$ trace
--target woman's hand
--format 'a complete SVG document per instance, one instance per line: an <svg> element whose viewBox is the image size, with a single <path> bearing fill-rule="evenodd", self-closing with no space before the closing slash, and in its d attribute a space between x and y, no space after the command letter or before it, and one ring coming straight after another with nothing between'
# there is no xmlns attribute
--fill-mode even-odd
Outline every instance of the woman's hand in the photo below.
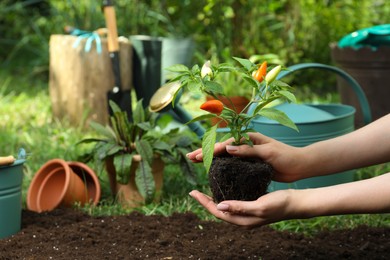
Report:
<svg viewBox="0 0 390 260"><path fill-rule="evenodd" d="M254 201L224 201L218 204L214 203L212 199L199 191L193 191L189 194L194 198L212 214L218 218L234 224L250 227L259 226L287 219L346 214L379 213L390 213L390 191L389 187L390 179L390 172L370 179L314 189L294 190L281 190L269 193ZM290 182L304 178L329 174L390 161L390 139L388 131L390 127L390 114L368 125L348 134L322 141L317 142L302 148L293 147L282 143L258 133L248 133L254 145L231 146L232 139L215 145L215 155L226 152L235 156L246 157L258 157L271 164L275 171L274 180L285 182ZM193 162L202 162L202 150L199 149L187 155Z"/></svg>
<svg viewBox="0 0 390 260"><path fill-rule="evenodd" d="M225 201L217 204L208 196L196 190L190 192L190 196L194 198L213 215L218 218L227 222L246 227L253 227L260 226L296 217L293 215L294 211L291 202L291 194L296 191L292 190L282 190L266 194L255 201L233 201L235 200Z"/></svg>
<svg viewBox="0 0 390 260"><path fill-rule="evenodd" d="M291 189L275 191L262 196L258 199L254 201L241 201L229 200L223 201L217 204L208 196L196 190L190 192L190 195L194 198L213 215L220 219L233 224L249 227L254 227L277 222L282 220L310 218L309 217L349 214L386 213L390 213L390 191L389 187L390 179L390 172L373 178L320 188L296 190Z"/></svg>
<svg viewBox="0 0 390 260"><path fill-rule="evenodd" d="M273 166L274 170L274 175L273 179L276 181L285 182L292 182L304 178L309 177L310 172L305 173L303 166L307 165L305 159L305 155L301 149L287 145L276 140L258 133L249 133L249 137L253 143L253 147L247 145L235 146L230 145L234 139L229 139L221 143L215 144L214 153L215 155L222 154L227 152L232 155L240 157L255 157L260 158ZM203 159L202 154L202 149L198 149L186 155L192 162L202 162Z"/></svg>

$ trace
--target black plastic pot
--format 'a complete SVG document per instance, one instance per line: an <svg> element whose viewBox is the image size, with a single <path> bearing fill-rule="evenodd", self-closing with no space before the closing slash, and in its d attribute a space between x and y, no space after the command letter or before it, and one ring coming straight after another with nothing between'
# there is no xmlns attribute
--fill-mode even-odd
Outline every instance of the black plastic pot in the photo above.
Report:
<svg viewBox="0 0 390 260"><path fill-rule="evenodd" d="M169 72L165 69L168 67L177 64L183 64L189 66L194 52L194 41L190 38L175 38L155 37L143 35L130 36L130 40L133 46L133 84L138 99L142 98L144 107L148 106L151 98L160 86L164 85L169 79Z"/></svg>
<svg viewBox="0 0 390 260"><path fill-rule="evenodd" d="M151 98L155 92L161 85L161 63L162 41L160 38L141 35L136 35L134 36L130 36L130 40L133 47L133 85L138 99L143 99L143 103L144 107L147 107Z"/></svg>

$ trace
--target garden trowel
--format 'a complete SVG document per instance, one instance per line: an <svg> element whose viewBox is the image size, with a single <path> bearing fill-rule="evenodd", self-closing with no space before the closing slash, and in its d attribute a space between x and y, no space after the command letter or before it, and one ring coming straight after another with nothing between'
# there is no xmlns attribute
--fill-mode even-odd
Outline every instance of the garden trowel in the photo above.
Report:
<svg viewBox="0 0 390 260"><path fill-rule="evenodd" d="M117 29L115 11L113 3L113 0L103 0L102 6L108 31L107 39L108 41L108 49L112 65L114 76L114 86L110 87L111 89L107 93L107 103L110 100L114 101L122 110L127 112L128 117L130 120L132 115L131 104L131 97L130 90L123 91L122 89L120 68L119 51L119 46ZM108 104L108 109L111 116L112 112L110 107Z"/></svg>

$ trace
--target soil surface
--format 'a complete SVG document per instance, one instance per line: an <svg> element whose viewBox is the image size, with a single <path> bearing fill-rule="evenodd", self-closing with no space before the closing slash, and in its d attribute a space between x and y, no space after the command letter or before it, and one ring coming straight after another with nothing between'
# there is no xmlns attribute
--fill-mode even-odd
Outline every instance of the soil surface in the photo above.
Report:
<svg viewBox="0 0 390 260"><path fill-rule="evenodd" d="M313 237L307 237L301 234L277 231L267 227L263 227L249 230L222 222L208 222L199 220L194 214L175 214L169 217L165 217L160 215L146 216L136 212L126 216L104 217L93 217L72 209L57 209L51 212L40 214L28 211L23 211L22 220L22 231L8 238L0 239L0 259L328 259L390 259L390 228L375 228L363 226L352 230L342 230L330 232L323 232Z"/></svg>

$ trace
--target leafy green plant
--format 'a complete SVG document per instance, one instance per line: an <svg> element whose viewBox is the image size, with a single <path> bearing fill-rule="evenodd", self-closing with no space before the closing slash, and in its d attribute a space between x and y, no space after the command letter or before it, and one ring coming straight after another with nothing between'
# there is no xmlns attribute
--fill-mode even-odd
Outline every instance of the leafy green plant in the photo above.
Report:
<svg viewBox="0 0 390 260"><path fill-rule="evenodd" d="M267 62L263 62L260 66L247 59L237 58L233 59L237 62L233 64L227 63L216 65L211 65L210 61L206 62L201 68L197 65L193 66L191 69L183 65L177 65L170 67L171 71L179 73L172 81L180 81L181 85L177 93L184 87L188 87L190 91L202 92L215 98L206 102L199 107L209 113L194 118L191 122L213 118L219 118L220 122L224 121L230 129L230 132L223 137L222 141L232 137L234 138L233 145L247 144L252 145L247 133L255 130L250 128L250 121L255 117L262 116L274 120L285 126L298 130L295 124L290 120L286 114L272 107L271 102L278 100L283 100L289 102L295 102L295 96L290 92L291 88L287 83L275 79L282 68L279 65L267 71ZM253 93L250 101L246 107L254 106L253 113L240 112L229 108L219 100L221 95L227 98L224 87L218 80L221 73L233 73L239 76L247 83L236 87L249 87ZM212 162L214 150L214 144L216 141L218 123L207 130L203 137L202 146L204 165L208 171Z"/></svg>
<svg viewBox="0 0 390 260"><path fill-rule="evenodd" d="M111 125L104 126L98 123L91 122L91 127L97 131L103 137L99 138L87 138L82 140L77 144L94 143L92 149L81 156L85 162L92 160L96 163L98 168L102 169L107 159L112 159L116 172L116 181L122 184L127 184L130 179L130 171L133 161L134 155L140 155L142 159L139 164L135 173L135 181L140 194L144 197L146 202L152 201L154 195L155 187L151 166L153 161L156 156L160 156L165 163L172 163L179 164L188 181L195 182L194 177L196 173L194 167L188 160L185 155L194 148L194 139L189 135L184 134L179 128L172 129L167 132L163 132L157 125L158 118L158 114L151 112L143 107L141 98L137 103L132 115L132 123L128 118L126 112L121 110L114 102L110 101L110 106L113 112L111 118Z"/></svg>

